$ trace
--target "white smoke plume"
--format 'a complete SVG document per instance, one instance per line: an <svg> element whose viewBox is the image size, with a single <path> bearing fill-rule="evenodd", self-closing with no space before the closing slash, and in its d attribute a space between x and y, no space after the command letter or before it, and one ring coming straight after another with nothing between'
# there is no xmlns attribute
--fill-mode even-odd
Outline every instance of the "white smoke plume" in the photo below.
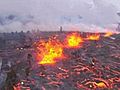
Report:
<svg viewBox="0 0 120 90"><path fill-rule="evenodd" d="M0 0L0 32L6 32L19 31L38 30L38 29L42 31L55 31L59 30L59 26L63 26L63 30L76 30L74 31L78 30L82 31L103 32L109 30L115 30L116 27L118 22L120 21L120 16L116 14L120 12L120 1L118 0L10 0Z"/></svg>

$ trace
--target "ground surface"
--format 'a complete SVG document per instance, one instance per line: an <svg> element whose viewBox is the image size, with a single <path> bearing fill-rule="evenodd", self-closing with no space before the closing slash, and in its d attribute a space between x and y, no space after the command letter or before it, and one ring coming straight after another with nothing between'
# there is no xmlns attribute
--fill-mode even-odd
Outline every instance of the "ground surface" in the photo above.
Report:
<svg viewBox="0 0 120 90"><path fill-rule="evenodd" d="M18 75L20 80L25 80L25 83L28 83L28 87L31 87L31 90L119 90L120 88L120 35L113 35L113 36L105 38L106 37L101 37L100 40L96 41L86 41L82 46L82 47L75 49L65 49L64 52L65 54L66 52L68 57L60 61L53 65L38 65L36 62L35 57L35 53L33 49L19 50L15 50L9 51L7 50L0 53L0 54L4 61L9 59L9 61L16 63L17 63L15 67L16 67L17 75ZM30 71L30 75L27 77L30 82L26 82L25 70L24 70L26 67L26 58L28 53L31 53L33 57L33 61L31 70Z"/></svg>

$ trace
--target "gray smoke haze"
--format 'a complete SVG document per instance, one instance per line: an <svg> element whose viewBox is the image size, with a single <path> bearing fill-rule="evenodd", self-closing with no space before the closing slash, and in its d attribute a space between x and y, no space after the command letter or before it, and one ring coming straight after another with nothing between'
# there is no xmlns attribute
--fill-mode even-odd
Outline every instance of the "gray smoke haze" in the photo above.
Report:
<svg viewBox="0 0 120 90"><path fill-rule="evenodd" d="M19 31L23 30L24 31L31 30L35 30L39 29L42 31L47 31L49 30L54 31L59 30L59 26L63 26L64 30L71 30L94 31L106 31L106 29L105 28L114 30L117 24L120 20L120 16L116 14L120 12L120 0L0 0L0 32L4 32Z"/></svg>

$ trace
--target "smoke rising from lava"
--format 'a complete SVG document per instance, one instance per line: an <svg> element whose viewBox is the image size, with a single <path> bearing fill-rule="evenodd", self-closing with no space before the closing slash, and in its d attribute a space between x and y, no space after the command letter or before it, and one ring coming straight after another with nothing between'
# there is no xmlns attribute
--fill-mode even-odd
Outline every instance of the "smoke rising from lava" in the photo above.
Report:
<svg viewBox="0 0 120 90"><path fill-rule="evenodd" d="M105 27L110 27L113 29L115 29L117 27L113 25L115 24L115 25L119 22L120 18L117 14L118 13L120 9L119 1L111 0L110 1L104 0L75 0L77 1L71 0L68 3L68 0L59 0L55 1L43 0L24 0L26 1L14 0L10 1L6 0L1 0L0 3L0 12L1 10L0 17L0 31L3 32L19 31L23 30L24 31L33 30L48 31L57 31L59 30L59 26L63 26L63 29L71 31L68 29L66 29L66 27L68 28L72 26L76 26L76 25L80 27L79 31L91 31L93 32L97 30L92 30L94 27L101 28L96 31L105 31ZM11 15L16 16L12 19L9 19L6 17L10 16Z"/></svg>

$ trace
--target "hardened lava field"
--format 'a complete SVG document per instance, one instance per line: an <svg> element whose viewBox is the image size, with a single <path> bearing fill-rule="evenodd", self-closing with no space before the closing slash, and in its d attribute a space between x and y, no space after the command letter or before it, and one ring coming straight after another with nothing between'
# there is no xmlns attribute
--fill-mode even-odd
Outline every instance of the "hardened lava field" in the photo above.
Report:
<svg viewBox="0 0 120 90"><path fill-rule="evenodd" d="M50 32L48 33L42 32L39 39L38 38L31 42L31 47L25 48L10 49L5 50L1 50L0 54L4 62L13 62L14 67L14 71L15 71L17 75L18 81L14 86L14 90L119 90L120 88L120 34L113 33L107 32L109 33L91 33L69 32L64 32L60 33L54 32Z"/></svg>

